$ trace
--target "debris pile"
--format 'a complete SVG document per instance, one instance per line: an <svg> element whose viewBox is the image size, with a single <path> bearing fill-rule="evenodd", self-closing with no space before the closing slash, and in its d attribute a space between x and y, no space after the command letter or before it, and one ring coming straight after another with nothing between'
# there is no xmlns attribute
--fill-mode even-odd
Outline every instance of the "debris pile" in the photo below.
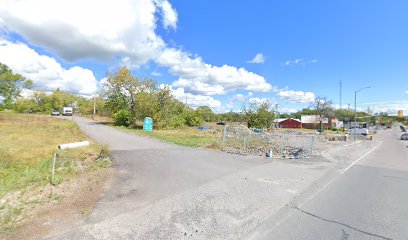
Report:
<svg viewBox="0 0 408 240"><path fill-rule="evenodd" d="M262 146L241 147L237 147L227 146L222 149L223 151L228 153L242 155L246 155L265 156L268 151L272 149L273 157L276 158L300 158L310 154L310 150L306 149L302 147L287 146L281 147L275 145L270 147Z"/></svg>

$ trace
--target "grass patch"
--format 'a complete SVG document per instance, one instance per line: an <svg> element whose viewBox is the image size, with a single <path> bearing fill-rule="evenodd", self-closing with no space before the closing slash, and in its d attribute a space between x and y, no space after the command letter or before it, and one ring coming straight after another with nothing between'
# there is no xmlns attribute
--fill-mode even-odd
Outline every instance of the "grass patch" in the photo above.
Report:
<svg viewBox="0 0 408 240"><path fill-rule="evenodd" d="M203 131L198 130L192 127L179 129L167 130L155 130L152 132L146 132L140 129L129 128L123 127L118 127L118 128L134 134L151 137L163 141L177 144L178 145L192 147L203 147L216 149L220 148L221 136L222 131L218 129L211 129Z"/></svg>
<svg viewBox="0 0 408 240"><path fill-rule="evenodd" d="M89 140L80 130L78 126L73 122L66 120L44 116L39 116L27 114L20 114L9 112L0 112L0 215L0 232L11 232L24 207L24 201L21 196L31 189L40 186L45 186L49 184L51 179L51 169L53 158L53 154L57 152L60 156L56 164L56 170L52 185L58 185L84 169L106 167L110 166L110 161L105 161L109 156L110 152L109 148L92 142L89 147L66 150L57 150L58 144Z"/></svg>

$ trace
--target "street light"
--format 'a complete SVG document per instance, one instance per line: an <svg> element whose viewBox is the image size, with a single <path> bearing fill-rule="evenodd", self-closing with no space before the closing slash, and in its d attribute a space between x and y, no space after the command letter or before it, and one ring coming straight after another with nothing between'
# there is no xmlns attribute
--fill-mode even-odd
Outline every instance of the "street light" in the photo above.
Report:
<svg viewBox="0 0 408 240"><path fill-rule="evenodd" d="M365 87L364 87L356 91L355 92L354 110L354 135L353 133L354 137L354 141L356 141L356 129L357 113L356 105L357 99L357 93L365 89L372 88L369 86Z"/></svg>

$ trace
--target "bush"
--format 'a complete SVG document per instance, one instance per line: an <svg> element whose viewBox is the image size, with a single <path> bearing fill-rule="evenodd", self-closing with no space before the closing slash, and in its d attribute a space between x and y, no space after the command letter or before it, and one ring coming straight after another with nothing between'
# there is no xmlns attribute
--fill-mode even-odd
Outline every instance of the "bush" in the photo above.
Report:
<svg viewBox="0 0 408 240"><path fill-rule="evenodd" d="M334 131L339 131L339 129L335 127L332 127L331 130Z"/></svg>
<svg viewBox="0 0 408 240"><path fill-rule="evenodd" d="M113 115L114 123L115 125L120 126L129 126L132 122L132 116L130 111L126 110L120 110Z"/></svg>
<svg viewBox="0 0 408 240"><path fill-rule="evenodd" d="M185 121L188 126L201 126L203 123L203 118L199 114L194 111L190 111L186 112L184 117Z"/></svg>
<svg viewBox="0 0 408 240"><path fill-rule="evenodd" d="M169 118L168 123L169 128L181 128L185 127L186 123L186 120L180 115L173 115L173 116Z"/></svg>

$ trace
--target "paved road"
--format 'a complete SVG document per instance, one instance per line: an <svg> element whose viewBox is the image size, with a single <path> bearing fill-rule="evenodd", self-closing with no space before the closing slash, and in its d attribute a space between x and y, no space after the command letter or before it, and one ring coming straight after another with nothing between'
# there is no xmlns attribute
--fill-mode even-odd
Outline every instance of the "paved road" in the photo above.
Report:
<svg viewBox="0 0 408 240"><path fill-rule="evenodd" d="M88 119L76 117L74 119L85 133L97 141L111 145L113 159L114 179L111 185L102 196L92 214L84 220L73 225L54 229L45 239L245 239L258 225L266 220L302 192L309 188L312 183L328 173L336 164L321 157L304 160L271 161L263 157L247 157L229 154L213 150L182 147L127 133L99 124Z"/></svg>
<svg viewBox="0 0 408 240"><path fill-rule="evenodd" d="M262 233L254 235L254 239L277 239L281 240L298 239L306 240L327 239L349 240L356 239L399 239L404 240L408 239L408 142L398 140L399 130L395 126L393 130L385 131L383 135L383 143L360 161L351 167L342 175L329 184L313 198L305 203L293 206L290 212L277 226L265 225L260 228Z"/></svg>

